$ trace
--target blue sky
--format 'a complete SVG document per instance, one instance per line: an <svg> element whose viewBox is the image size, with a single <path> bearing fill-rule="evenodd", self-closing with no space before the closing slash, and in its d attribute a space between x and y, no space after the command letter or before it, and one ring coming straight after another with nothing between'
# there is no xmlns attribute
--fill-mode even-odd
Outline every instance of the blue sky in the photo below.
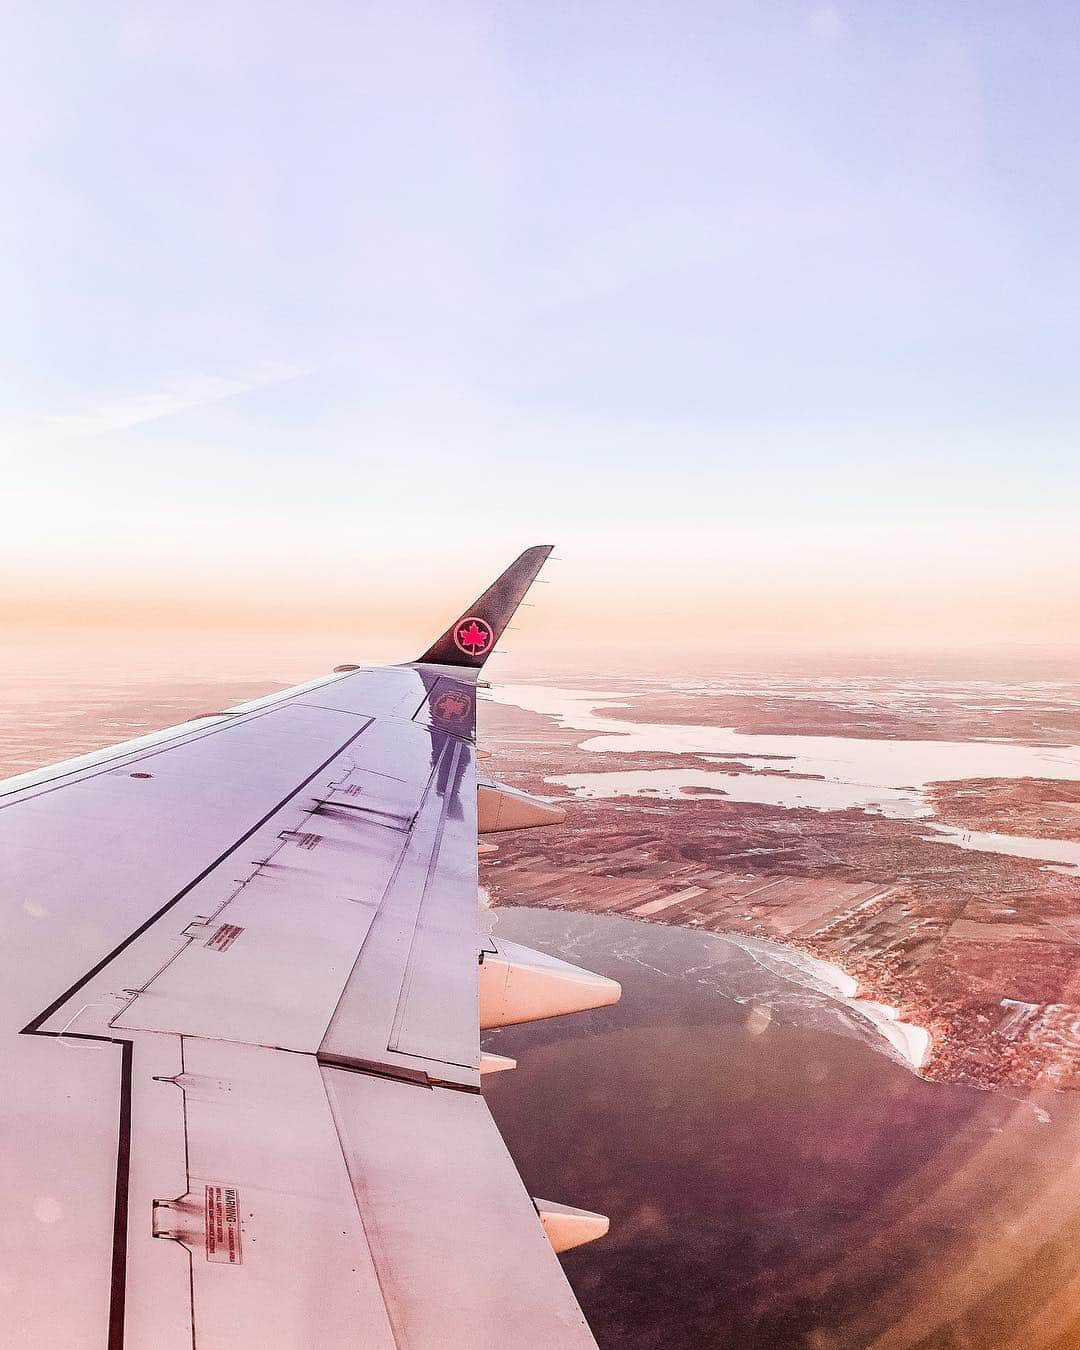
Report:
<svg viewBox="0 0 1080 1350"><path fill-rule="evenodd" d="M436 610L520 545L558 541L570 624L603 610L613 639L636 605L668 601L739 640L1070 642L1080 615L1078 322L1080 287L1078 161L1080 14L1069 4L852 3L294 4L220 3L9 6L2 22L8 77L0 94L0 163L6 184L0 271L0 411L11 505L0 548L19 622L77 609L132 615L152 597L261 622L268 591L296 602L317 584L327 624L378 602Z"/></svg>

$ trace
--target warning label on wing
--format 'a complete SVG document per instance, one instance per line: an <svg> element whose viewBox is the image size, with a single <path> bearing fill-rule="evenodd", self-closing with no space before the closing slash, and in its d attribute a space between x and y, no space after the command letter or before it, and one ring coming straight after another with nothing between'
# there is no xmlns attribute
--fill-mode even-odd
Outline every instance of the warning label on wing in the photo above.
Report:
<svg viewBox="0 0 1080 1350"><path fill-rule="evenodd" d="M206 944L209 948L222 952L226 951L244 930L242 927L226 923L221 925L209 939Z"/></svg>
<svg viewBox="0 0 1080 1350"><path fill-rule="evenodd" d="M207 1184L205 1188L205 1212L206 1256L208 1261L233 1265L242 1264L242 1249L238 1191L235 1187Z"/></svg>

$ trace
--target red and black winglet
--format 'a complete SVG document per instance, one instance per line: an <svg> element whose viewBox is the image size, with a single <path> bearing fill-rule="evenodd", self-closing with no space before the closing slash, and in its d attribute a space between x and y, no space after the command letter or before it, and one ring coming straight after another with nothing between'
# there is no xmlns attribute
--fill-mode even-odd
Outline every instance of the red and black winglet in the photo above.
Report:
<svg viewBox="0 0 1080 1350"><path fill-rule="evenodd" d="M550 544L527 549L506 570L418 660L418 662L460 667L480 668L485 662L553 548Z"/></svg>

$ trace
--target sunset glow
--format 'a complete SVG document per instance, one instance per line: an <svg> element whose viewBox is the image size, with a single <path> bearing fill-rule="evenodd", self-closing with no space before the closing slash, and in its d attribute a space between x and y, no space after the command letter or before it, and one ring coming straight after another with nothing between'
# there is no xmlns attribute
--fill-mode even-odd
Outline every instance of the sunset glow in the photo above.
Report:
<svg viewBox="0 0 1080 1350"><path fill-rule="evenodd" d="M1076 188L1062 138L1078 107L1057 5L973 16L954 6L897 17L869 6L679 4L661 25L649 7L599 10L417 6L363 10L330 2L315 25L299 10L234 6L10 17L13 64L0 146L9 196L20 204L0 266L5 374L0 421L6 462L0 624L9 645L57 640L128 653L155 642L225 655L250 640L253 663L305 645L316 666L333 648L407 657L526 544L553 539L560 555L502 658L553 661L626 651L722 662L755 651L1046 652L1071 662L1080 629L1076 348Z"/></svg>

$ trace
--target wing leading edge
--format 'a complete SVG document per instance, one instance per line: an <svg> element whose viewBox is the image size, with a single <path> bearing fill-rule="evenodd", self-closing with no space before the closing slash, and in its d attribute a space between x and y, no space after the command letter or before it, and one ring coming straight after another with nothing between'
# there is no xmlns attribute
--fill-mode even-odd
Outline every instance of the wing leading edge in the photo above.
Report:
<svg viewBox="0 0 1080 1350"><path fill-rule="evenodd" d="M0 1082L0 1173L9 1221L0 1228L6 1327L15 1345L116 1350L321 1347L585 1347L595 1345L552 1250L602 1230L604 1220L529 1199L480 1095L479 1028L614 1001L619 986L505 944L489 947L483 983L477 916L475 674L550 549L528 550L417 664L343 673L0 785ZM445 650L469 619L493 635L482 652ZM553 814L515 801L510 820L546 824Z"/></svg>

